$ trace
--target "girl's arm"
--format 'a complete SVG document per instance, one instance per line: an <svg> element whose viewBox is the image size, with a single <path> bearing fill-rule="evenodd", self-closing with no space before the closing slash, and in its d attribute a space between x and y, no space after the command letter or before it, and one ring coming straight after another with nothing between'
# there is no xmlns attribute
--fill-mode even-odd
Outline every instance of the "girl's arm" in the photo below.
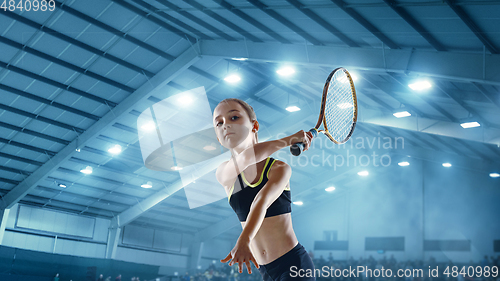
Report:
<svg viewBox="0 0 500 281"><path fill-rule="evenodd" d="M256 196L251 206L245 225L245 227L240 235L240 239L251 241L259 230L265 216L266 211L270 206L282 193L291 176L291 169L289 165L281 161L276 160L269 172L269 176L268 181Z"/></svg>
<svg viewBox="0 0 500 281"><path fill-rule="evenodd" d="M217 180L224 186L231 186L234 182L237 176L249 166L260 162L271 156L274 152L298 142L304 142L305 146L304 151L306 151L309 147L312 137L311 133L310 133L302 130L292 135L281 139L258 143L246 149L238 155L234 156L227 162L222 163L218 168L216 172Z"/></svg>
<svg viewBox="0 0 500 281"><path fill-rule="evenodd" d="M284 188L291 176L291 169L289 165L280 161L276 161L270 169L268 181L256 196L252 204L243 230L238 239L235 246L225 259L221 260L221 262L226 262L232 259L232 261L228 264L231 266L235 263L239 263L239 270L241 274L243 264L245 264L249 273L251 272L250 262L253 262L258 269L259 267L250 249L250 243L260 228L265 217L266 211L269 207L281 194Z"/></svg>

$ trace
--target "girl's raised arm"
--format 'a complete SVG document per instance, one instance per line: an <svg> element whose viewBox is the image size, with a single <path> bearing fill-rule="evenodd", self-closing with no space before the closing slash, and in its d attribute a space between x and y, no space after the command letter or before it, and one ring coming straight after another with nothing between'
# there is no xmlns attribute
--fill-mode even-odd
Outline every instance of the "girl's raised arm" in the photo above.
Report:
<svg viewBox="0 0 500 281"><path fill-rule="evenodd" d="M275 152L281 149L289 146L295 143L300 142L306 143L304 151L308 149L312 136L311 134L302 130L292 135L276 140L257 143L253 146L246 149L238 155L234 155L230 160L221 164L216 171L216 175L217 179L224 187L231 186L234 182L239 174L247 168L248 166L253 165L264 160Z"/></svg>

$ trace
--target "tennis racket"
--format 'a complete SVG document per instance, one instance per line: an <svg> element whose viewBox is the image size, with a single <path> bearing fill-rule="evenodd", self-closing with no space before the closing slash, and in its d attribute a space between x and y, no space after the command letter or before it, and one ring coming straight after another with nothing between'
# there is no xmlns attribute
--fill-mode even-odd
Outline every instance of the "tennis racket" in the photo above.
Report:
<svg viewBox="0 0 500 281"><path fill-rule="evenodd" d="M357 120L357 100L356 93L353 81L349 73L346 69L339 67L331 72L327 79L324 87L319 118L315 127L308 131L312 133L313 138L316 137L318 132L323 133L333 142L337 144L345 143L351 136L355 127ZM301 142L293 144L290 148L291 153L296 156L300 155L305 145ZM324 130L317 130L323 122Z"/></svg>

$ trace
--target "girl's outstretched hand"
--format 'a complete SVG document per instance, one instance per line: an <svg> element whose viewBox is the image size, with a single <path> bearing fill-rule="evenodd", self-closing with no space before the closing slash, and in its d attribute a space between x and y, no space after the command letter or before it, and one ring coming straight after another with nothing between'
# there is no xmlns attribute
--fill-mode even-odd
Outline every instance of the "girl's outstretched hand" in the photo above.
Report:
<svg viewBox="0 0 500 281"><path fill-rule="evenodd" d="M303 151L307 151L309 148L311 144L313 137L311 132L306 132L303 130L301 130L296 133L288 137L290 140L290 145L301 142L304 144L304 148Z"/></svg>
<svg viewBox="0 0 500 281"><path fill-rule="evenodd" d="M225 263L231 260L228 265L231 266L236 263L238 263L239 273L243 273L243 264L245 264L247 268L248 273L250 274L252 273L251 268L251 262L253 262L257 269L259 266L254 257L250 249L250 241L241 241L239 238L235 246L227 256L220 262Z"/></svg>

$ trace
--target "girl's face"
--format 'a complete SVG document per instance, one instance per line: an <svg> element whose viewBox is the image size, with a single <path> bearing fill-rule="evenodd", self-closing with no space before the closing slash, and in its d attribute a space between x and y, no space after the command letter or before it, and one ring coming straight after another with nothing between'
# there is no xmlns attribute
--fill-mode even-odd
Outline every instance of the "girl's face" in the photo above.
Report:
<svg viewBox="0 0 500 281"><path fill-rule="evenodd" d="M233 149L237 147L244 148L252 143L254 133L251 131L254 127L248 115L242 106L238 102L230 101L219 104L214 111L214 117L213 122L217 137L221 145L229 149Z"/></svg>

